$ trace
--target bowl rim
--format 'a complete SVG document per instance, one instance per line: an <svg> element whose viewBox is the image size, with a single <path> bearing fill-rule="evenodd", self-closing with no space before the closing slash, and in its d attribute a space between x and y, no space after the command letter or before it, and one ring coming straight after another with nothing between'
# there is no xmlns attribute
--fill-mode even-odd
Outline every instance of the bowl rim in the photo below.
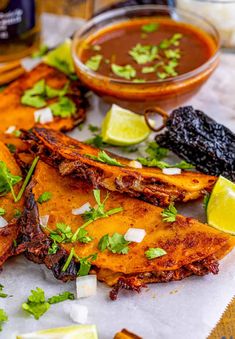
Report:
<svg viewBox="0 0 235 339"><path fill-rule="evenodd" d="M104 12L86 21L84 25L75 32L72 42L72 57L75 64L82 72L86 73L100 81L106 81L113 84L122 85L142 86L158 84L167 84L180 82L191 78L198 75L208 68L212 64L216 61L220 54L221 40L219 32L213 24L208 20L202 16L190 11L186 10L179 9L172 6L160 5L153 4L151 5L145 5L129 6ZM76 52L77 48L77 41L82 34L88 29L94 25L100 23L104 20L112 19L114 16L125 15L130 13L138 12L142 10L160 10L166 13L188 15L192 17L196 18L202 21L208 25L213 32L216 42L216 49L213 55L204 63L198 67L188 72L179 75L174 77L170 77L166 79L162 79L152 80L144 82L134 82L130 80L120 78L120 79L109 76L106 76L92 70L83 63L78 56Z"/></svg>

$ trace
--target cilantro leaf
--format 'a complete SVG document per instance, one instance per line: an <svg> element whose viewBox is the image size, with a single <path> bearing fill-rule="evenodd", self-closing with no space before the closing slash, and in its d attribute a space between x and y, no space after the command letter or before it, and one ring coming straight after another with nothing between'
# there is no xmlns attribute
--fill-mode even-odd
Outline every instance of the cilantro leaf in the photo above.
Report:
<svg viewBox="0 0 235 339"><path fill-rule="evenodd" d="M175 207L173 203L170 204L170 205L161 212L161 214L163 218L162 218L164 222L175 222L176 220L177 213L177 209Z"/></svg>
<svg viewBox="0 0 235 339"><path fill-rule="evenodd" d="M46 85L45 90L46 97L49 98L62 97L66 95L68 91L69 86L69 82L67 82L64 87L59 89L50 87L49 85Z"/></svg>
<svg viewBox="0 0 235 339"><path fill-rule="evenodd" d="M50 237L54 242L61 243L67 243L71 242L71 239L73 235L71 228L69 225L62 223L57 223L56 225L56 229L54 230L50 230ZM55 249L55 246L54 247Z"/></svg>
<svg viewBox="0 0 235 339"><path fill-rule="evenodd" d="M147 66L149 67L144 67L142 68L142 72L143 74L154 73L156 70L155 66Z"/></svg>
<svg viewBox="0 0 235 339"><path fill-rule="evenodd" d="M148 23L150 24L146 24L141 27L141 30L145 33L150 33L154 32L159 28L159 24L157 23Z"/></svg>
<svg viewBox="0 0 235 339"><path fill-rule="evenodd" d="M1 283L0 286L0 298L7 298L8 296L9 295L3 292L4 287Z"/></svg>
<svg viewBox="0 0 235 339"><path fill-rule="evenodd" d="M153 160L146 158L142 158L140 157L136 159L142 164L142 165L150 167L157 167L161 169L166 168L178 168L187 170L195 168L194 167L194 166L184 161L184 160L178 163L174 164L169 164L163 161L160 161L156 159L151 159Z"/></svg>
<svg viewBox="0 0 235 339"><path fill-rule="evenodd" d="M169 49L164 51L165 55L168 59L180 59L181 55L180 54L180 50L178 49Z"/></svg>
<svg viewBox="0 0 235 339"><path fill-rule="evenodd" d="M137 79L133 79L133 83L144 83L147 81L144 79L139 79L135 78Z"/></svg>
<svg viewBox="0 0 235 339"><path fill-rule="evenodd" d="M50 304L54 304L62 302L66 300L74 300L75 298L74 294L68 291L64 291L66 292L63 292L57 295L53 296L49 298L48 298L47 302Z"/></svg>
<svg viewBox="0 0 235 339"><path fill-rule="evenodd" d="M18 218L21 217L22 213L19 209L15 209L14 215L13 216L14 218Z"/></svg>
<svg viewBox="0 0 235 339"><path fill-rule="evenodd" d="M147 154L148 154L150 159L162 160L164 158L168 155L168 149L161 147L155 142L149 142L147 148L145 150Z"/></svg>
<svg viewBox="0 0 235 339"><path fill-rule="evenodd" d="M104 163L114 166L125 167L119 161L114 158L110 157L105 151L100 151L98 154L98 156L90 155L91 154L86 154L90 159L98 161Z"/></svg>
<svg viewBox="0 0 235 339"><path fill-rule="evenodd" d="M36 290L31 290L31 294L28 298L27 302L23 303L22 306L23 310L33 315L36 320L37 320L50 308L50 304L46 301L44 291L40 288L37 287Z"/></svg>
<svg viewBox="0 0 235 339"><path fill-rule="evenodd" d="M101 252L102 252L108 247L109 243L109 234L104 235L99 241L98 246L98 247Z"/></svg>
<svg viewBox="0 0 235 339"><path fill-rule="evenodd" d="M153 45L143 45L138 43L138 44L129 51L129 53L135 61L139 64L144 64L150 62L151 62L159 57L158 54L158 47Z"/></svg>
<svg viewBox="0 0 235 339"><path fill-rule="evenodd" d="M4 208L0 208L0 216L3 216L6 212Z"/></svg>
<svg viewBox="0 0 235 339"><path fill-rule="evenodd" d="M93 254L92 254L84 258L78 258L80 262L80 267L78 272L78 276L83 276L88 275L89 272L93 261L97 259L97 253Z"/></svg>
<svg viewBox="0 0 235 339"><path fill-rule="evenodd" d="M167 253L164 249L160 248L149 248L145 253L145 254L147 258L147 259L151 260L152 259L166 255Z"/></svg>
<svg viewBox="0 0 235 339"><path fill-rule="evenodd" d="M8 321L8 317L6 313L3 309L0 308L0 331L2 331L2 327L3 323Z"/></svg>
<svg viewBox="0 0 235 339"><path fill-rule="evenodd" d="M74 102L70 99L67 97L60 97L58 101L50 105L49 106L54 116L59 116L63 118L69 118L76 113L76 106Z"/></svg>
<svg viewBox="0 0 235 339"><path fill-rule="evenodd" d="M107 234L102 237L99 242L98 245L99 250L103 252L106 248L107 249L113 253L122 254L127 254L129 250L128 245L131 243L124 239L124 236L118 233L114 233L111 237Z"/></svg>
<svg viewBox="0 0 235 339"><path fill-rule="evenodd" d="M37 108L41 108L45 106L46 106L46 102L43 96L44 96L45 90L45 80L43 79L39 81L30 89L26 90L21 98L21 103L25 105Z"/></svg>
<svg viewBox="0 0 235 339"><path fill-rule="evenodd" d="M39 197L37 201L41 204L48 201L52 198L52 193L50 192L45 192L43 193L39 196Z"/></svg>
<svg viewBox="0 0 235 339"><path fill-rule="evenodd" d="M90 124L89 123L88 129L93 133L99 132L100 130L101 129L97 126Z"/></svg>
<svg viewBox="0 0 235 339"><path fill-rule="evenodd" d="M121 66L116 64L111 64L111 68L113 73L119 77L129 80L133 78L135 78L136 74L136 70L130 65Z"/></svg>
<svg viewBox="0 0 235 339"><path fill-rule="evenodd" d="M56 254L59 248L58 244L54 241L48 250L48 254Z"/></svg>
<svg viewBox="0 0 235 339"><path fill-rule="evenodd" d="M103 142L103 138L99 135L95 135L94 137L86 140L85 142L86 144L95 146L97 148L103 148L107 147L107 144Z"/></svg>
<svg viewBox="0 0 235 339"><path fill-rule="evenodd" d="M96 54L98 55L93 56L89 59L86 61L85 65L89 68L94 71L97 71L99 69L101 61L102 61L103 56L99 54Z"/></svg>
<svg viewBox="0 0 235 339"><path fill-rule="evenodd" d="M2 196L6 194L11 191L11 192L13 196L14 200L16 200L16 197L13 186L20 182L23 179L19 176L17 176L13 175L7 167L6 163L0 160L0 196Z"/></svg>
<svg viewBox="0 0 235 339"><path fill-rule="evenodd" d="M93 239L94 238L88 235L88 231L83 228L79 228L78 231L77 237L77 241L81 242L82 243L88 243L92 241Z"/></svg>
<svg viewBox="0 0 235 339"><path fill-rule="evenodd" d="M159 79L163 80L168 77L168 74L164 72L158 72L157 75Z"/></svg>
<svg viewBox="0 0 235 339"><path fill-rule="evenodd" d="M179 46L179 40L182 39L183 35L179 33L175 33L172 37L168 39L164 39L159 45L160 48L163 49L167 49L171 46Z"/></svg>

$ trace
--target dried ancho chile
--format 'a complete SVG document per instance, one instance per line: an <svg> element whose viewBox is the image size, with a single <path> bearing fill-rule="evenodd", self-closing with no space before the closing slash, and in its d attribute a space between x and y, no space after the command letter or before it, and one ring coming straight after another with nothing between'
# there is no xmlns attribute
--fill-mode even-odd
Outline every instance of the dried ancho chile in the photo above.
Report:
<svg viewBox="0 0 235 339"><path fill-rule="evenodd" d="M201 111L195 109L191 106L186 107L181 107L173 111L167 120L166 127L166 131L162 134L157 135L155 141L161 146L168 148L186 161L196 166L197 169L207 174L214 175L221 175L235 182L235 134L230 130L209 117Z"/></svg>

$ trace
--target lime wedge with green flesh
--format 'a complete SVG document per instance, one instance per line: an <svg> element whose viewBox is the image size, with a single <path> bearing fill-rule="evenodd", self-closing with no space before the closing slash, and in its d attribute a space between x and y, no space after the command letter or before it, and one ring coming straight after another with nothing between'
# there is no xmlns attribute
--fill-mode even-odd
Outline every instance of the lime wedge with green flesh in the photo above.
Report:
<svg viewBox="0 0 235 339"><path fill-rule="evenodd" d="M208 224L224 232L229 233L235 235L235 184L232 182L221 176L220 176L217 181L214 187L209 200L207 207L207 214Z"/></svg>
<svg viewBox="0 0 235 339"><path fill-rule="evenodd" d="M125 146L137 144L141 142L147 138L150 134L150 130L145 121L144 117L127 110L116 105L112 105L111 109L108 112L102 124L102 129L101 134L103 141L109 144L119 146Z"/></svg>
<svg viewBox="0 0 235 339"><path fill-rule="evenodd" d="M97 331L95 325L73 325L75 326L64 327L60 328L48 329L30 333L18 335L16 338L19 339L98 339Z"/></svg>
<svg viewBox="0 0 235 339"><path fill-rule="evenodd" d="M60 45L56 48L47 54L43 59L44 63L56 68L63 72L67 74L71 74L75 72L72 56L71 49L71 41L70 39L66 39L64 43Z"/></svg>

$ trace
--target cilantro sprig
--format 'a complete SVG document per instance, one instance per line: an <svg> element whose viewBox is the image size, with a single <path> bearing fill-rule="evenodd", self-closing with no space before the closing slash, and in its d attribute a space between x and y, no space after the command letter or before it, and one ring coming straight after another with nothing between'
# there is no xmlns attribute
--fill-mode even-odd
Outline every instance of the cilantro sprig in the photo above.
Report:
<svg viewBox="0 0 235 339"><path fill-rule="evenodd" d="M57 295L51 297L47 300L49 304L54 304L62 302L66 300L74 300L75 298L74 294L68 291L64 291L66 292L63 292Z"/></svg>
<svg viewBox="0 0 235 339"><path fill-rule="evenodd" d="M45 297L45 293L41 288L37 287L35 290L31 290L31 294L28 298L26 302L22 304L22 309L34 316L35 319L37 320L45 313L50 309L50 305L53 304L65 301L66 300L74 300L74 294L70 292L66 291L57 295L54 296L47 299Z"/></svg>
<svg viewBox="0 0 235 339"><path fill-rule="evenodd" d="M170 205L161 212L162 218L163 221L166 222L174 222L176 221L177 213L178 213L176 208L175 207L173 203L170 204Z"/></svg>
<svg viewBox="0 0 235 339"><path fill-rule="evenodd" d="M105 151L100 151L98 154L98 156L90 155L91 154L86 154L87 157L93 160L95 160L104 163L114 166L124 167L124 165L119 162L119 161L114 158L110 157Z"/></svg>
<svg viewBox="0 0 235 339"><path fill-rule="evenodd" d="M158 27L159 29L159 24L157 23L150 23L143 25L141 28L142 32L147 33L151 33L157 31Z"/></svg>
<svg viewBox="0 0 235 339"><path fill-rule="evenodd" d="M150 260L166 255L167 253L164 249L160 248L150 248L145 252L145 256L146 256L148 260Z"/></svg>
<svg viewBox="0 0 235 339"><path fill-rule="evenodd" d="M144 151L149 155L145 158L141 157L137 158L137 159L142 165L150 167L157 167L161 169L166 168L178 168L187 170L196 168L194 166L190 164L183 160L178 163L172 164L170 164L164 161L161 160L168 156L168 149L161 147L155 142L149 142L147 147Z"/></svg>
<svg viewBox="0 0 235 339"><path fill-rule="evenodd" d="M11 192L14 199L15 202L17 198L14 190L14 186L22 180L22 177L14 175L11 173L5 162L0 160L0 196L4 196L5 195L9 192Z"/></svg>
<svg viewBox="0 0 235 339"><path fill-rule="evenodd" d="M114 233L111 237L109 234L104 235L100 240L98 244L98 246L99 250L103 252L104 250L108 249L110 252L120 254L127 254L129 250L128 244L129 245L131 243L125 240L123 235L118 233Z"/></svg>
<svg viewBox="0 0 235 339"><path fill-rule="evenodd" d="M6 212L4 208L0 208L0 216L3 216Z"/></svg>
<svg viewBox="0 0 235 339"><path fill-rule="evenodd" d="M76 255L75 250L76 249L72 248L68 257L62 269L62 272L65 272L68 268L73 258L75 258L80 263L80 267L77 275L79 276L83 276L88 275L89 272L91 268L92 262L97 259L97 253L91 254L88 256L83 258Z"/></svg>
<svg viewBox="0 0 235 339"><path fill-rule="evenodd" d="M70 243L73 235L72 231L70 226L64 223L57 223L56 225L56 229L54 230L50 230L47 226L46 228L50 233L49 232L49 236L53 241L48 251L48 254L56 254L59 248L58 244L63 243Z"/></svg>
<svg viewBox="0 0 235 339"><path fill-rule="evenodd" d="M121 207L114 208L110 210L106 211L105 208L105 204L109 196L109 192L107 194L103 201L101 203L101 199L100 190L96 189L93 192L96 203L96 207L90 207L90 209L83 214L83 218L86 222L76 230L71 239L72 242L79 241L83 239L85 239L81 242L90 241L91 241L90 237L86 238L88 237L87 233L84 233L84 232L80 230L83 229L91 223L101 218L106 218L112 215L120 212L124 209Z"/></svg>
<svg viewBox="0 0 235 339"><path fill-rule="evenodd" d="M83 215L84 220L88 221L90 220L94 221L101 218L105 218L111 215L121 212L124 209L121 207L113 208L113 209L106 211L105 210L105 204L107 200L109 197L109 193L107 193L107 194L103 201L101 203L101 199L100 190L96 189L94 190L93 191L94 197L97 204L97 206L95 207L90 207L90 210L85 212Z"/></svg>

